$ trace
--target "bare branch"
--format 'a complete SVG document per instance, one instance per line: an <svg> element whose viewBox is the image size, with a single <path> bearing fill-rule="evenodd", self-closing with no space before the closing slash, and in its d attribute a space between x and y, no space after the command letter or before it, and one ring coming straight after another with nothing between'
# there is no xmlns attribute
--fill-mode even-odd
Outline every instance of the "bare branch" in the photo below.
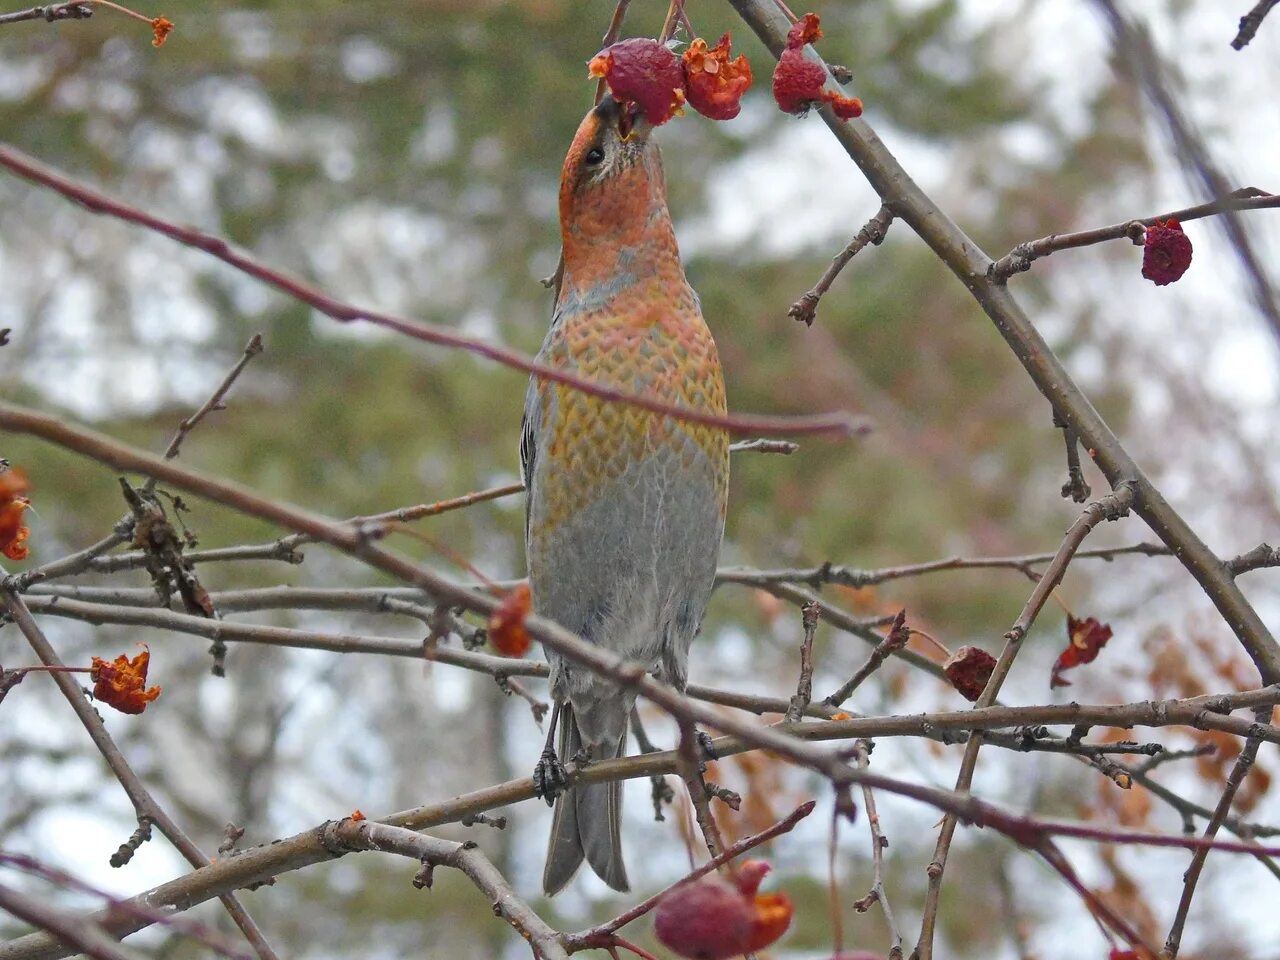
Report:
<svg viewBox="0 0 1280 960"><path fill-rule="evenodd" d="M193 867L200 868L209 864L209 860L156 801L131 768L83 691L73 678L66 673L54 672L52 677L132 802L140 824L153 823ZM0 601L42 662L48 666L64 666L21 598L6 587L0 586ZM276 960L276 956L255 922L232 892L225 892L220 898L228 913L239 927L261 960Z"/></svg>
<svg viewBox="0 0 1280 960"><path fill-rule="evenodd" d="M585 949L604 948L613 942L613 935L627 925L652 911L666 895L679 888L683 887L752 849L792 830L797 823L809 815L817 805L811 800L796 808L793 812L767 829L737 842L661 891L606 922L564 938L564 944L571 954Z"/></svg>
<svg viewBox="0 0 1280 960"><path fill-rule="evenodd" d="M1062 234L1052 234L1040 239L1019 244L989 267L987 276L998 282L1005 282L1013 275L1030 269L1034 261L1061 250L1077 248L1114 240L1127 239L1138 243L1142 243L1143 229L1159 221L1172 219L1182 222L1223 214L1228 211L1243 211L1275 208L1280 207L1280 197L1253 187L1243 187L1230 192L1223 199L1151 216L1084 231Z"/></svg>
<svg viewBox="0 0 1280 960"><path fill-rule="evenodd" d="M254 334L246 346L241 357L206 401L193 414L181 421L175 434L163 454L166 459L172 459L178 456L182 444L189 433L207 416L213 411L224 409L222 401L250 361L264 350L261 334ZM143 489L149 496L154 490L154 479Z"/></svg>
<svg viewBox="0 0 1280 960"><path fill-rule="evenodd" d="M24 21L41 20L52 22L63 20L80 20L90 18L93 14L92 5L86 0L73 0L68 2L42 6L37 6L24 10L0 15L0 26Z"/></svg>
<svg viewBox="0 0 1280 960"><path fill-rule="evenodd" d="M568 960L568 953L561 944L560 935L520 898L503 875L473 842L452 842L424 835L404 828L367 820L346 819L327 823L318 842L338 855L347 851L377 851L394 853L420 861L423 867L413 885L431 887L433 867L444 866L459 869L489 899L494 913L518 931L534 950L534 957L543 960Z"/></svg>
<svg viewBox="0 0 1280 960"><path fill-rule="evenodd" d="M979 709L992 706L1021 646L1021 642L1052 591L1061 580L1072 558L1086 536L1104 519L1114 520L1126 515L1134 499L1134 484L1124 480L1112 492L1090 504L1067 532L1056 554L1037 583L1018 618L1006 636L1006 642L986 687L974 706ZM930 960L940 901L942 879L958 818L948 815L943 821L933 858L928 867L928 884L921 928L915 952L923 960ZM981 734L974 734L967 743L956 785L956 792L966 792L970 789L982 740Z"/></svg>
<svg viewBox="0 0 1280 960"><path fill-rule="evenodd" d="M802 618L803 638L800 655L800 673L796 693L792 698L787 708L784 718L786 722L798 722L812 700L812 686L813 664L812 649L818 621L819 608L815 602L802 605Z"/></svg>
<svg viewBox="0 0 1280 960"><path fill-rule="evenodd" d="M183 244L205 252L341 323L362 322L388 329L423 342L458 349L609 401L623 403L681 420L721 428L738 435L760 434L765 436L828 434L859 436L870 431L869 421L843 412L800 417L739 414L722 416L695 410L581 378L571 371L534 360L516 351L436 325L366 309L336 299L310 284L270 267L232 246L227 240L194 228L181 226L114 199L51 170L10 145L0 144L0 164L24 179L49 188L95 212L151 229Z"/></svg>
<svg viewBox="0 0 1280 960"><path fill-rule="evenodd" d="M1254 764L1262 741L1250 737L1234 764L1214 812L1204 831L1204 839L1213 839L1229 814L1236 793ZM1209 851L1206 846L1193 851L1191 862L1184 875L1183 891L1165 943L1164 955L1171 960L1177 956L1183 931L1197 884ZM1257 709L1255 716L1259 723L1269 723L1273 711L1271 707Z"/></svg>
<svg viewBox="0 0 1280 960"><path fill-rule="evenodd" d="M864 783L861 789L872 843L873 883L870 892L854 904L854 908L860 913L866 912L874 902L880 902L890 933L890 945L889 960L902 960L903 950L902 945L903 939L888 899L884 881L884 849L888 847L888 841L882 831L875 802L874 792ZM860 769L866 769L869 765L869 758L874 744L868 740L859 740L855 746L857 763Z"/></svg>
<svg viewBox="0 0 1280 960"><path fill-rule="evenodd" d="M1113 488L1125 479L1135 484L1134 509L1181 561L1219 610L1268 683L1280 681L1280 645L1215 555L1157 490L1084 395L1005 285L986 276L992 259L948 217L919 186L863 120L842 121L825 104L816 110L876 191L952 271L993 322L1042 394L1073 428ZM728 0L733 7L776 57L784 49L790 22L772 0Z"/></svg>
<svg viewBox="0 0 1280 960"><path fill-rule="evenodd" d="M0 884L0 909L48 932L59 941L82 952L93 960L146 960L142 955L116 941L100 927L72 913L55 908L47 902Z"/></svg>
<svg viewBox="0 0 1280 960"><path fill-rule="evenodd" d="M1231 42L1232 48L1238 51L1242 49L1250 43L1256 34L1263 20L1279 0L1259 0L1256 4L1248 13L1241 17L1237 35Z"/></svg>
<svg viewBox="0 0 1280 960"><path fill-rule="evenodd" d="M905 627L905 609L895 618L887 635L873 649L868 658L849 681L825 699L825 703L833 708L841 706L863 682L881 666L888 657L905 648L912 632Z"/></svg>
<svg viewBox="0 0 1280 960"><path fill-rule="evenodd" d="M863 226L848 245L833 258L832 262L816 284L789 308L788 316L809 326L813 324L820 299L828 290L838 275L857 253L868 245L878 245L882 243L894 218L891 208L886 204Z"/></svg>

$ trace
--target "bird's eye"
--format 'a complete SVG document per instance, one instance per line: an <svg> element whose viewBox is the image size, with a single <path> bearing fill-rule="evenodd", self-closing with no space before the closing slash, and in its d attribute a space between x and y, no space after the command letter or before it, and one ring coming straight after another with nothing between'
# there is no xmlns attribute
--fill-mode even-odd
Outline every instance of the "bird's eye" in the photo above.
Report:
<svg viewBox="0 0 1280 960"><path fill-rule="evenodd" d="M604 158L604 151L598 147L594 147L587 152L584 159L587 166L593 166L602 162Z"/></svg>

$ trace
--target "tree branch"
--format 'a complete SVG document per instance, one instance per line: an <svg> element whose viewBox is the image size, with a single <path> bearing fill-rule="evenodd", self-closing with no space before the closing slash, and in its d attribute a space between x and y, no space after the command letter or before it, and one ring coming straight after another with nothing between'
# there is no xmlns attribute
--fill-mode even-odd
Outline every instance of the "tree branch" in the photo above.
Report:
<svg viewBox="0 0 1280 960"><path fill-rule="evenodd" d="M1005 286L987 277L990 258L925 194L864 120L841 121L825 104L815 109L885 203L891 204L896 216L906 222L952 271L988 315L1044 396L1073 428L1112 486L1127 478L1135 484L1135 510L1197 580L1250 655L1266 683L1280 681L1280 647L1217 557L1161 495L1083 394ZM776 57L784 48L790 22L771 0L728 0ZM818 58L810 46L804 55Z"/></svg>
<svg viewBox="0 0 1280 960"><path fill-rule="evenodd" d="M52 677L132 802L140 824L144 826L153 823L193 867L200 868L209 864L209 859L155 800L127 762L78 683L67 673L53 672ZM0 601L42 662L49 666L65 666L32 617L22 598L6 587L0 586ZM227 892L220 897L226 910L241 930L261 960L278 960L255 922L233 893ZM120 866L132 855L132 846L126 845L129 851L120 864L113 860L113 865Z"/></svg>
<svg viewBox="0 0 1280 960"><path fill-rule="evenodd" d="M739 435L759 434L764 436L830 434L857 436L870 432L869 421L843 412L810 416L717 415L673 404L581 378L569 370L542 363L513 350L462 334L452 329L363 308L336 299L309 284L266 265L216 235L167 221L74 181L32 159L12 146L0 144L0 166L29 181L49 188L93 211L150 229L183 244L205 252L341 323L362 322L394 331L417 340L470 353L551 382L558 383L608 401L623 403L684 421L717 427Z"/></svg>
<svg viewBox="0 0 1280 960"><path fill-rule="evenodd" d="M1087 246L1118 239L1128 239L1138 243L1142 242L1143 228L1154 225L1156 221L1172 219L1182 222L1223 214L1228 211L1243 211L1275 208L1280 207L1280 197L1253 187L1244 187L1232 191L1222 199L1165 213L1084 231L1062 234L1053 234L1037 240L1018 244L1009 253L992 263L988 270L988 277L998 282L1005 282L1013 275L1030 269L1034 261L1059 251Z"/></svg>
<svg viewBox="0 0 1280 960"><path fill-rule="evenodd" d="M1256 4L1248 13L1241 17L1236 37L1231 42L1232 48L1239 51L1249 44L1255 36L1263 20L1279 0L1259 0Z"/></svg>

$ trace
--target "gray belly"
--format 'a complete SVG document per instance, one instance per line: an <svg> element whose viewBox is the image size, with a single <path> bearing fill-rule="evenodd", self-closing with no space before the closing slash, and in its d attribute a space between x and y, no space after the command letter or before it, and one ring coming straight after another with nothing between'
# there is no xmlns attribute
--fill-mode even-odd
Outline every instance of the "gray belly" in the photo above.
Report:
<svg viewBox="0 0 1280 960"><path fill-rule="evenodd" d="M688 646L697 632L712 586L724 526L712 466L700 450L689 469L675 450L666 447L602 486L599 496L552 531L529 538L528 555L534 610L627 659L641 662L681 688L685 685ZM599 681L548 651L554 695L565 698L601 686ZM551 507L540 494L539 472L549 466L544 460L535 471L529 503L530 530L539 531L541 518Z"/></svg>

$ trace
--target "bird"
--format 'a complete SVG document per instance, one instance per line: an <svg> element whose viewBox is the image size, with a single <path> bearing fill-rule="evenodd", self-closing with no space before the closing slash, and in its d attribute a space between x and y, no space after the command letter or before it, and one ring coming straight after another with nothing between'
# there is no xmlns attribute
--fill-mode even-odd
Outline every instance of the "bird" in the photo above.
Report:
<svg viewBox="0 0 1280 960"><path fill-rule="evenodd" d="M533 610L681 690L686 687L690 644L699 630L711 594L725 524L729 473L729 436L725 429L594 396L533 374L526 394L520 448L526 494L525 546ZM583 118L564 160L558 197L564 269L551 321L537 360L599 384L708 414L726 415L725 384L716 345L682 266L668 205L660 151L643 116L607 95ZM547 649L553 710L544 751L534 773L535 788L555 808L543 878L544 891L551 896L566 885L584 861L614 890L630 889L621 847L621 783L566 785L565 760L585 764L623 756L636 694Z"/></svg>

